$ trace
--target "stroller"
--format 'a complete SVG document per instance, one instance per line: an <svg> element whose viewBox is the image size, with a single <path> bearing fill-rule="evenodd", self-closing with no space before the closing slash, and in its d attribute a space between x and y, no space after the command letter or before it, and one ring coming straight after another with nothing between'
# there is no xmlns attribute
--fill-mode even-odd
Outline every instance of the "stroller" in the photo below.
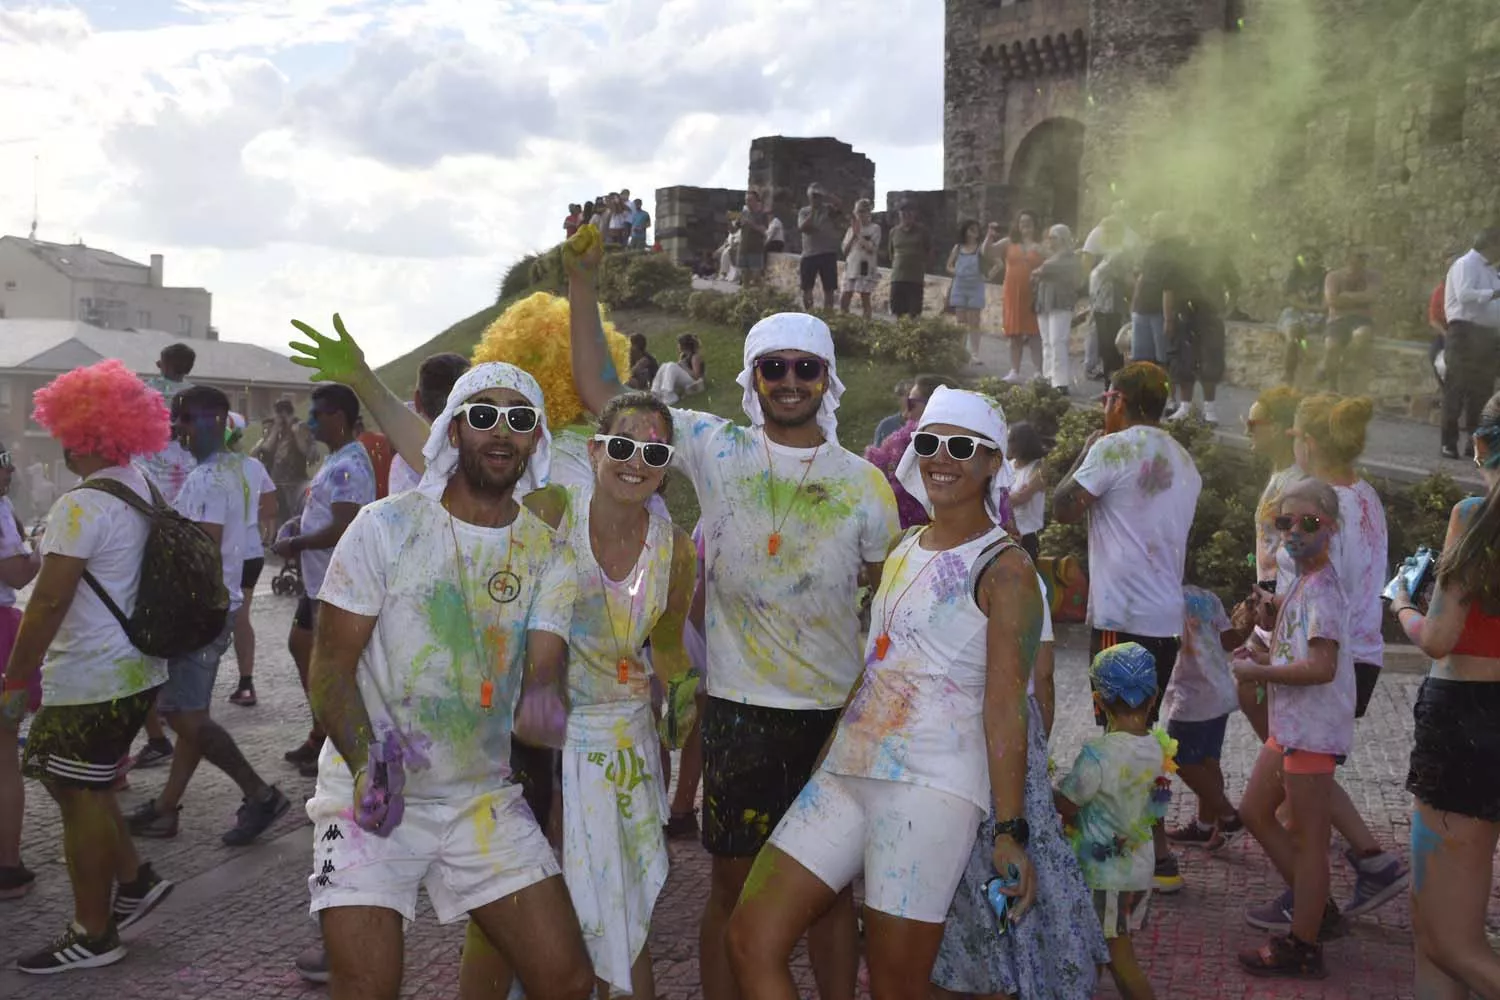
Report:
<svg viewBox="0 0 1500 1000"><path fill-rule="evenodd" d="M274 595L300 597L304 595L305 589L302 577L299 556L294 555L282 561L281 566L271 581L272 590ZM294 516L286 521L276 533L276 539L280 541L296 534L300 526L300 516Z"/></svg>

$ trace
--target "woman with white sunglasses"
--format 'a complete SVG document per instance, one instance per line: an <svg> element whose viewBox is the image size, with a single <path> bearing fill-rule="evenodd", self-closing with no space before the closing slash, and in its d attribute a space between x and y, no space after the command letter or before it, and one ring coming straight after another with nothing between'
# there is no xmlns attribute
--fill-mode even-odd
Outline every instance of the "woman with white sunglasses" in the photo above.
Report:
<svg viewBox="0 0 1500 1000"><path fill-rule="evenodd" d="M730 925L731 956L745 1000L783 1000L797 995L786 964L796 941L858 873L865 875L866 949L873 995L925 1000L951 902L984 817L993 809L998 820L990 853L995 870L1013 877L1005 889L1013 920L1031 907L1036 879L1027 850L1029 828L1024 812L1028 759L1027 682L1042 634L1043 596L1031 560L995 520L992 482L1004 459L1005 423L998 404L974 392L937 388L896 472L905 487L932 510L932 523L911 529L886 560L873 607L864 671L843 713L825 758L757 858Z"/></svg>

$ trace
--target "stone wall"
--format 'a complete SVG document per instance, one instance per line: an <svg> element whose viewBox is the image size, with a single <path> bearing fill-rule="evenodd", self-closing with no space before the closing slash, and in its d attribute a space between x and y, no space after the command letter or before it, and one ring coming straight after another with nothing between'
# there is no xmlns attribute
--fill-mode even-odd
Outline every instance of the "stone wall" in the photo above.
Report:
<svg viewBox="0 0 1500 1000"><path fill-rule="evenodd" d="M1424 345L1377 337L1369 390L1381 412L1435 423L1437 391ZM1253 389L1264 389L1281 383L1286 342L1278 330L1268 324L1230 323L1226 339L1226 383ZM767 280L771 285L791 294L799 294L798 256L790 254L771 254L767 262ZM929 273L925 285L924 314L931 316L941 315L950 283L950 278ZM989 285L981 322L983 330L998 337L1003 326L999 285ZM871 298L876 317L889 317L889 269L880 268L880 281ZM1085 322L1072 328L1071 350L1076 371L1080 371L1087 337L1093 329ZM1319 362L1320 345L1314 343L1300 371L1311 373ZM844 274L840 263L840 282Z"/></svg>
<svg viewBox="0 0 1500 1000"><path fill-rule="evenodd" d="M705 252L711 253L720 247L729 233L728 213L741 211L746 193L740 190L677 186L657 190L654 216L657 240L664 251L677 263L689 265Z"/></svg>
<svg viewBox="0 0 1500 1000"><path fill-rule="evenodd" d="M763 200L769 200L772 213L782 221L788 250L800 250L801 240L796 224L798 209L807 203L806 189L816 181L841 201L845 212L851 211L858 198L874 198L875 163L836 138L797 138L774 136L757 138L751 143L747 187L761 192Z"/></svg>

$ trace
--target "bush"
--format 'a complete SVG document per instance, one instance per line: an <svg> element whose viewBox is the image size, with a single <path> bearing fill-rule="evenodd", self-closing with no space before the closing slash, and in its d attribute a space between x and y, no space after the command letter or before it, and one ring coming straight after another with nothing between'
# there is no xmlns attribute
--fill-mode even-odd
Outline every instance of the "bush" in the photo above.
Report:
<svg viewBox="0 0 1500 1000"><path fill-rule="evenodd" d="M706 323L727 324L729 320L729 311L731 304L731 297L713 291L703 290L691 291L687 299L687 313L691 318Z"/></svg>
<svg viewBox="0 0 1500 1000"><path fill-rule="evenodd" d="M691 271L674 263L666 254L638 251L608 253L602 262L599 277L599 296L604 304L613 308L633 308L649 305L658 293L675 290L689 290L691 286Z"/></svg>
<svg viewBox="0 0 1500 1000"><path fill-rule="evenodd" d="M960 372L970 361L965 345L966 330L943 317L924 316L919 318L903 317L896 322L872 321L866 324L866 335L871 338L867 353L879 360L888 360L908 366L914 370L946 374Z"/></svg>
<svg viewBox="0 0 1500 1000"><path fill-rule="evenodd" d="M679 314L686 314L688 301L693 292L690 288L671 288L656 293L652 298L652 303L655 307L667 312Z"/></svg>

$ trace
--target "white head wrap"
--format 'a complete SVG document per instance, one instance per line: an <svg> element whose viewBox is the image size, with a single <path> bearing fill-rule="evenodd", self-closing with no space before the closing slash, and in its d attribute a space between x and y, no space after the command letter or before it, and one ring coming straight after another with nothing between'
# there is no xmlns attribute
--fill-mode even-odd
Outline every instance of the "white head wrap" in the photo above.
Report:
<svg viewBox="0 0 1500 1000"><path fill-rule="evenodd" d="M995 400L980 393L938 386L928 400L916 430L939 424L956 426L998 443L1003 453L1007 446L1008 428L1002 408ZM921 475L918 456L909 442L896 468L896 477L904 489L923 505L930 515L932 509ZM999 491L1010 487L1012 478L1006 464L1002 462L992 481L989 505L992 515L998 508Z"/></svg>
<svg viewBox="0 0 1500 1000"><path fill-rule="evenodd" d="M754 381L754 362L763 355L780 350L793 350L805 352L823 359L828 365L829 384L823 396L816 420L828 443L837 444L835 412L845 388L837 375L832 336L828 326L820 318L804 313L777 313L762 319L753 326L746 338L743 356L743 370L735 381L743 387L743 407L753 426L758 427L765 423Z"/></svg>
<svg viewBox="0 0 1500 1000"><path fill-rule="evenodd" d="M532 376L518 367L504 363L494 362L475 365L459 378L451 391L443 412L434 420L423 454L427 467L417 490L434 497L440 497L459 463L458 449L448 441L448 430L458 407L478 393L491 388L504 388L519 391L538 412L540 434L525 471L514 489L517 497L547 485L550 468L551 435L546 422L545 402L541 388Z"/></svg>

